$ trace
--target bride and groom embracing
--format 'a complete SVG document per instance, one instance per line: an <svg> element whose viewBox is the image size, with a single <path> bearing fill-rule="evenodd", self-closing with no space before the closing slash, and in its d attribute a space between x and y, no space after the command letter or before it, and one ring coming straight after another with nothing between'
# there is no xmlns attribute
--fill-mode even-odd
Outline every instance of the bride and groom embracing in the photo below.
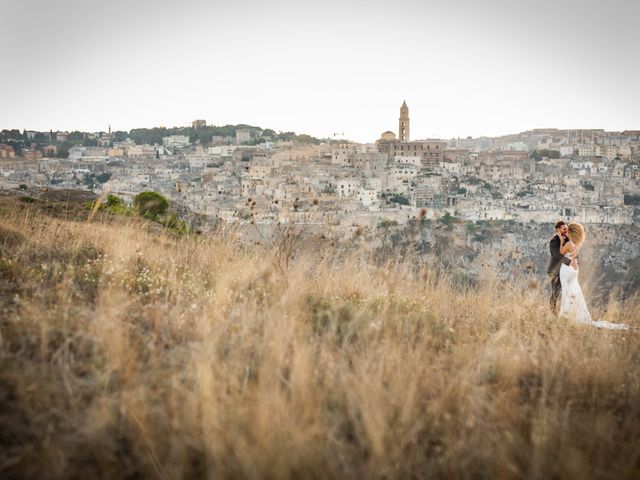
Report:
<svg viewBox="0 0 640 480"><path fill-rule="evenodd" d="M570 320L600 328L615 329L628 329L627 324L616 324L601 320L594 321L591 317L578 280L578 256L580 249L586 238L584 227L578 223L566 223L562 221L555 224L556 233L549 242L551 258L547 274L551 277L552 291L550 301L552 312L557 313L558 298L561 298L559 316Z"/></svg>

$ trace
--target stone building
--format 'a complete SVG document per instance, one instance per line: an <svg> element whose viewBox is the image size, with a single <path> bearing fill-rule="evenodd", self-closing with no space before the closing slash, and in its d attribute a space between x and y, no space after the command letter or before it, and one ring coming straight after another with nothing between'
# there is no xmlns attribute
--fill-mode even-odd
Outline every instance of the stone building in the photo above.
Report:
<svg viewBox="0 0 640 480"><path fill-rule="evenodd" d="M399 136L397 140L392 132L387 131L382 134L380 139L376 141L375 145L378 152L387 154L391 160L398 156L405 157L421 157L422 171L433 171L444 159L444 155L447 144L445 141L433 140L409 141L409 135L410 127L409 122L408 107L404 101L400 110L399 129Z"/></svg>
<svg viewBox="0 0 640 480"><path fill-rule="evenodd" d="M14 148L10 145L8 145L0 144L0 158L15 158L15 153Z"/></svg>
<svg viewBox="0 0 640 480"><path fill-rule="evenodd" d="M444 155L446 147L446 141L430 140L407 142L403 142L399 140L391 141L382 139L376 140L376 147L379 152L387 154L392 159L398 156L403 157L420 157L422 168L427 171L431 171L444 161Z"/></svg>
<svg viewBox="0 0 640 480"><path fill-rule="evenodd" d="M248 142L251 140L251 130L246 128L237 128L235 134L236 132L236 144L240 145L241 144Z"/></svg>

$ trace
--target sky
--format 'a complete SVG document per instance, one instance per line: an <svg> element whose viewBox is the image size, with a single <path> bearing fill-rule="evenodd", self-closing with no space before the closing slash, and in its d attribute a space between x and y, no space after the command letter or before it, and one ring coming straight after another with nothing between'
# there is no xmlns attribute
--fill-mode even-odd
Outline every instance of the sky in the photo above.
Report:
<svg viewBox="0 0 640 480"><path fill-rule="evenodd" d="M137 0L0 0L3 22L0 34L0 129L107 131L158 126L184 126L203 118L211 125L245 124L324 137L373 142L387 129L397 132L400 105L406 99L411 118L411 139L495 136L543 127L568 128L640 129L640 28L636 27L640 12L640 1L542 0L421 0L345 0L217 1L189 0L144 2Z"/></svg>

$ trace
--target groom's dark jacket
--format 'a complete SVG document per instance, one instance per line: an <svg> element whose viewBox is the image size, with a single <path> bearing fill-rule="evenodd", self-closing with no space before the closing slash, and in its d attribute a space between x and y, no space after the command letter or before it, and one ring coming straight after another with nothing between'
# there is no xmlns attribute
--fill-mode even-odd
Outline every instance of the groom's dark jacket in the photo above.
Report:
<svg viewBox="0 0 640 480"><path fill-rule="evenodd" d="M554 277L559 275L560 267L562 263L566 264L568 267L571 263L571 260L560 253L560 239L558 235L554 235L554 237L550 240L549 245L551 257L550 263L547 272L549 276Z"/></svg>

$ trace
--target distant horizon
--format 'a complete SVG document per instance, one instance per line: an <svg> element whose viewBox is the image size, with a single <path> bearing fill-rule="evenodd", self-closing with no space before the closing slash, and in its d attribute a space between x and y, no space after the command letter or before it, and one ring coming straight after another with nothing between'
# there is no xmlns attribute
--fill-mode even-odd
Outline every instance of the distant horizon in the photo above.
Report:
<svg viewBox="0 0 640 480"><path fill-rule="evenodd" d="M602 130L608 133L630 131L640 131L638 127L634 128L610 129L598 127L587 127L573 128L545 126L544 127L538 126L496 135L479 135L475 136L467 135L446 137L442 136L423 136L414 138L411 135L410 141L431 140L449 140L460 139L497 138L506 136L515 135L536 130ZM322 140L340 140L351 141L357 143L373 143L380 138L381 134L387 131L391 131L397 134L396 130L389 129L379 133L372 141L360 141L346 137L319 136L305 131L276 129L271 126L265 126L255 125L247 122L211 124L207 121L206 127L219 127L245 125L252 128L258 128L262 130L270 129L278 133L292 132L298 135L307 135ZM0 131L5 130L17 130L21 132L28 131L32 131L40 133L61 132L69 133L74 132L90 133L94 134L103 133L108 133L108 126L106 130L70 129L62 129L8 128L2 127ZM151 129L160 128L171 129L194 128L189 121L189 124L168 126L164 125L144 126L139 126L127 129L115 128L111 124L111 132L123 131L130 132L137 129Z"/></svg>

